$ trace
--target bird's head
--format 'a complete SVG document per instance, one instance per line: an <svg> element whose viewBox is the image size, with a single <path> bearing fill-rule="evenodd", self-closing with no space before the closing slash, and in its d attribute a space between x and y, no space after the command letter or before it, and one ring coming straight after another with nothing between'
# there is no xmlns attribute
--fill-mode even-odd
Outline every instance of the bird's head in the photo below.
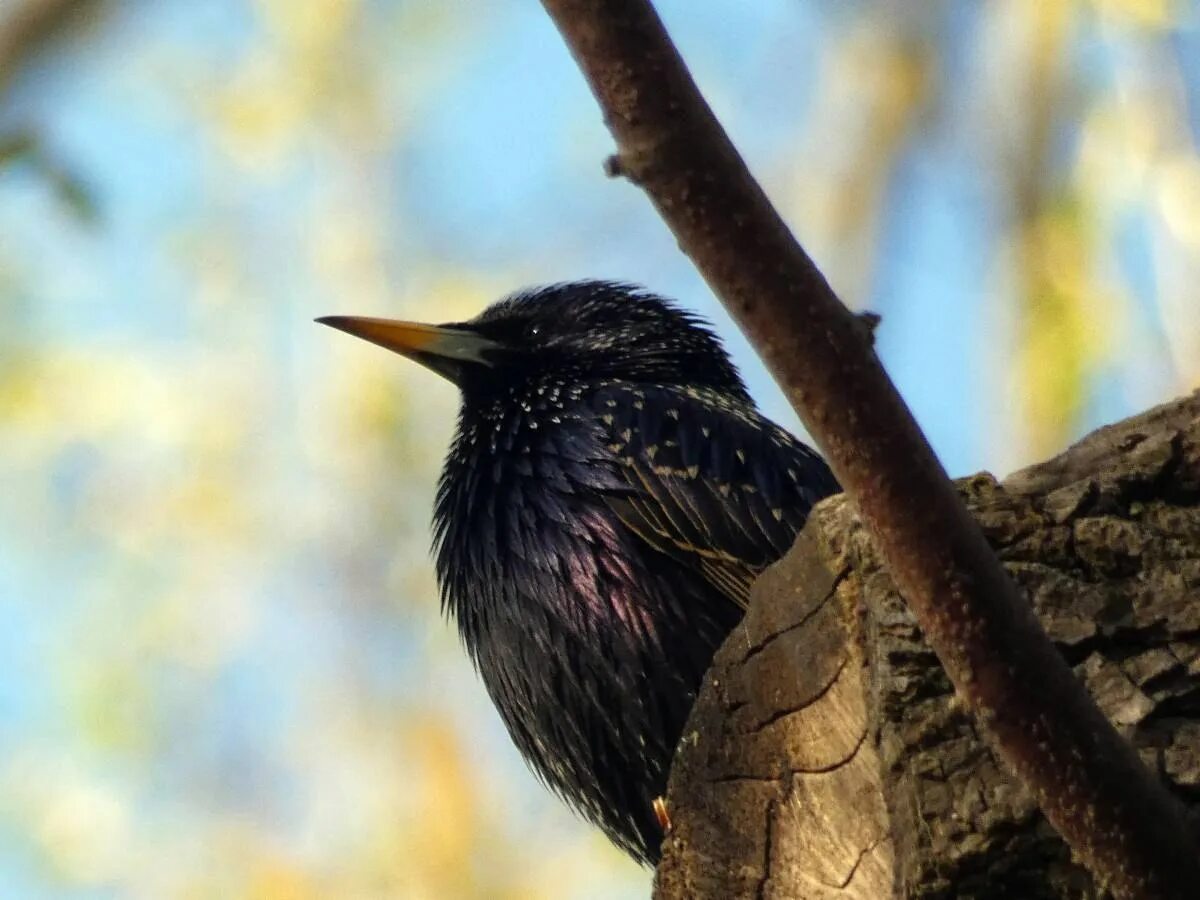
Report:
<svg viewBox="0 0 1200 900"><path fill-rule="evenodd" d="M614 380L671 385L706 387L742 401L749 400L741 380L720 341L702 320L658 297L628 285L585 280L522 291L502 299L469 321L433 326L409 322L333 315L317 321L377 344L416 361L457 384L467 399L509 390L515 385L558 379L564 382Z"/></svg>

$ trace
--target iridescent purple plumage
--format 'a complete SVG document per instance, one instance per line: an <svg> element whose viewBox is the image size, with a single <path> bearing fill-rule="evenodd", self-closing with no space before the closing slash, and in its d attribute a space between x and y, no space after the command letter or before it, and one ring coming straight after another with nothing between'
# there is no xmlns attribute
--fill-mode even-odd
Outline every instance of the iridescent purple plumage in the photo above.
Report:
<svg viewBox="0 0 1200 900"><path fill-rule="evenodd" d="M698 319L651 295L611 282L580 282L519 293L447 332L479 336L487 342L479 361L438 368L459 384L463 396L457 432L441 477L434 519L437 570L444 603L513 739L540 778L639 860L656 862L662 835L651 805L665 790L671 758L712 653L741 618L752 578L787 550L814 502L839 488L820 457L759 415L719 341Z"/></svg>

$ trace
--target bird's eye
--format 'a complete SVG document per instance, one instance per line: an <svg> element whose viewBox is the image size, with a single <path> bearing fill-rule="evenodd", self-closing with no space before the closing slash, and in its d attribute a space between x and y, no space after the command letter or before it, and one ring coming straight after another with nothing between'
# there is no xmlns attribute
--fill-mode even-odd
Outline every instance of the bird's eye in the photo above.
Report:
<svg viewBox="0 0 1200 900"><path fill-rule="evenodd" d="M535 324L530 327L530 335L536 337L540 332L542 326Z"/></svg>

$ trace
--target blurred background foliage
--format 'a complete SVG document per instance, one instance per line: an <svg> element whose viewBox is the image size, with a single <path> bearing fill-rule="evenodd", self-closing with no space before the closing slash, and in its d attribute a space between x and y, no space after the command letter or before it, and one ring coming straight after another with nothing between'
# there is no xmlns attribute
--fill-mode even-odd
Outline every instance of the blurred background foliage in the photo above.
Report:
<svg viewBox="0 0 1200 900"><path fill-rule="evenodd" d="M457 403L452 389L417 367L312 325L313 316L341 311L450 321L523 284L592 275L636 280L700 308L726 335L767 410L792 426L795 420L636 189L600 175L610 143L587 91L537 4L513 0L0 0L0 897L641 897L650 881L537 787L516 757L439 610L427 554L430 499ZM879 349L952 473L1008 470L1054 452L1080 433L1198 385L1200 372L1200 13L1190 0L763 0L754 4L661 2L661 10L709 97L765 185L849 304L882 312Z"/></svg>

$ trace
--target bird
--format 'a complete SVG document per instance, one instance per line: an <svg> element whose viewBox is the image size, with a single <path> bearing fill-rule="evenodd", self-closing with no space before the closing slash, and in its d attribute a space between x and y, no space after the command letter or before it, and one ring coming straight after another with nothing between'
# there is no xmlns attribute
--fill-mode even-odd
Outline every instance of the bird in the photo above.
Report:
<svg viewBox="0 0 1200 900"><path fill-rule="evenodd" d="M514 743L537 777L637 861L656 866L664 837L662 803L673 755L713 654L743 617L755 577L788 550L814 504L841 489L821 456L760 413L723 344L704 319L645 289L614 281L574 281L515 291L467 321L438 325L353 316L326 316L317 321L405 356L456 384L461 396L457 425L437 487L433 516L433 554L443 611L455 621L463 644Z"/></svg>

